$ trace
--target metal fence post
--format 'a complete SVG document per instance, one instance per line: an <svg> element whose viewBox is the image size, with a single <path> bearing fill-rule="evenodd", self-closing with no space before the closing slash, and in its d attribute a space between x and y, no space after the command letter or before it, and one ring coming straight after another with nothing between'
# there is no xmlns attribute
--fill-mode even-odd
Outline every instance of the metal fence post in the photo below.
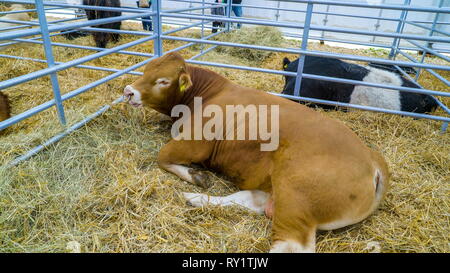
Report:
<svg viewBox="0 0 450 273"><path fill-rule="evenodd" d="M230 18L231 17L232 1L233 0L229 0L227 1L226 14L227 18ZM229 32L231 27L231 23L229 22L227 22L226 25L226 32Z"/></svg>
<svg viewBox="0 0 450 273"><path fill-rule="evenodd" d="M436 12L435 15L432 25L429 35L430 37L433 36L433 35L435 31L438 19L438 18L440 14L439 12ZM440 0L438 7L441 8L443 5L443 0ZM428 48L431 48L433 44L433 43L428 42L427 45Z"/></svg>
<svg viewBox="0 0 450 273"><path fill-rule="evenodd" d="M405 21L408 13L408 10L403 9L401 14L400 16L400 20L397 26L396 33L398 34L402 33L405 25ZM389 58L391 59L395 59L395 57L398 53L398 49L400 42L400 38L396 37L393 42L391 48L391 50L389 54ZM405 0L404 3L405 7L406 6L410 5L411 0Z"/></svg>
<svg viewBox="0 0 450 273"><path fill-rule="evenodd" d="M323 22L323 26L326 26L328 21L328 14L330 7L330 5L327 5L326 8L326 14L324 16ZM324 39L325 35L325 31L322 31L321 36L322 39L320 40L320 44L324 44L325 43L323 39Z"/></svg>
<svg viewBox="0 0 450 273"><path fill-rule="evenodd" d="M189 3L189 9L193 8L193 5L192 0L190 0ZM188 10L190 11L187 13L192 14L192 10ZM192 20L190 17L189 22L192 22Z"/></svg>
<svg viewBox="0 0 450 273"><path fill-rule="evenodd" d="M311 21L313 8L313 4L308 2L307 6L303 31L301 49L305 51L308 45L308 40ZM299 57L299 61L297 69L297 73L294 92L294 96L299 96L300 94L301 83L305 59L305 55L303 54Z"/></svg>
<svg viewBox="0 0 450 273"><path fill-rule="evenodd" d="M162 33L162 27L161 6L161 0L153 0L152 3L152 8L153 12L156 12L152 19L154 27L154 34L158 36L154 39L154 52L155 56L162 56L163 52L162 41L161 37Z"/></svg>
<svg viewBox="0 0 450 273"><path fill-rule="evenodd" d="M431 37L433 36L436 26L440 13L436 11L435 15L430 32L429 32L428 36ZM423 52L423 54L421 58L420 63L423 63L427 54L427 52ZM422 71L422 70L420 67L416 75L415 80L417 81ZM427 42L426 46L427 48L431 48L433 43ZM443 5L443 0L440 0L438 7L441 8Z"/></svg>
<svg viewBox="0 0 450 273"><path fill-rule="evenodd" d="M202 20L201 29L201 38L203 41L204 35L204 28L205 20ZM205 4L205 0L202 0L202 16L206 15L205 14L205 8L204 10ZM202 42L200 50L202 54L204 50L204 45Z"/></svg>
<svg viewBox="0 0 450 273"><path fill-rule="evenodd" d="M378 30L381 25L380 24L381 20L379 19L377 19L377 20L374 26L375 26L375 31L379 31ZM382 14L384 10L382 9L379 10L378 18L382 18ZM375 42L376 38L376 35L374 35L372 39L372 42ZM381 4L385 4L385 0L382 0Z"/></svg>
<svg viewBox="0 0 450 273"><path fill-rule="evenodd" d="M323 1L322 5L329 5L326 13L318 11L314 14L324 14L328 16L339 16L361 18L361 15L347 15L333 12L333 6L365 7L377 10L381 7L390 10L397 10L402 13L400 20L380 17L370 16L369 19L381 21L385 20L397 22L398 34L379 31L363 31L351 28L330 27L311 25L314 1L302 0L302 10L293 8L292 12L305 13L305 19L302 36L301 49L284 48L215 41L210 38L228 30L222 30L218 33L205 36L205 25L218 17L205 15L209 11L195 12L197 3L201 3L205 7L206 0L177 0L183 3L191 3L189 9L181 9L177 11L163 12L162 0L153 0L152 14L152 20L155 26L154 35L150 35L146 32L104 29L102 31L116 33L143 35L144 38L108 49L101 49L94 47L71 44L51 42L51 37L81 29L93 30L87 26L99 24L97 20L93 22L85 21L66 24L58 24L69 20L46 21L45 12L53 6L63 9L68 8L80 8L80 6L43 0L35 0L39 23L34 21L18 23L20 26L5 28L14 31L1 33L0 40L12 40L2 46L10 44L23 43L43 44L47 60L0 54L1 57L48 63L46 68L0 82L0 90L50 75L54 98L46 102L20 113L0 123L1 130L52 107L56 106L61 124L65 124L64 108L61 101L69 100L101 84L125 74L142 75L134 70L163 54L163 39L190 42L169 51L174 52L201 43L203 52L191 58L187 63L283 75L296 78L294 96L269 92L271 94L294 100L407 116L417 118L425 118L442 122L441 133L445 132L450 121L450 109L437 97L450 97L448 92L429 89L394 86L388 84L363 82L347 79L308 74L303 71L306 55L300 55L296 73L292 72L246 66L220 63L221 62L196 61L197 56L201 56L220 46L229 46L295 54L306 52L312 56L319 56L393 65L406 77L414 81L413 77L407 75L399 66L413 66L426 71L448 86L449 81L432 70L450 71L449 65L427 64L425 54L420 62L408 54L405 50L423 51L448 62L448 57L443 53L450 53L448 49L432 48L432 43L448 43L449 33L438 27L450 23L439 21L438 17L450 12L450 8L445 5L449 0L433 1L441 7L408 6L404 8L391 4L375 5L363 4L356 2L352 3L345 1ZM302 78L373 87L434 96L440 108L445 112L445 116L392 110L371 106L358 105L304 97L300 96ZM383 37L395 39L394 44L382 48L390 48L393 55L400 54L410 61L391 60L354 55L308 51L308 40L334 41L324 35L320 37L309 35L310 30L338 33ZM112 72L114 73L64 94L60 94L57 73L72 67ZM114 53L150 57L142 62L124 69L119 69L82 65L84 63ZM110 106L106 106L79 122L67 127L60 133L15 160L14 164L26 159L67 135L102 113ZM51 48L56 46L98 51L99 52L66 62L56 62ZM162 18L180 18L189 19L197 23L164 32L162 32ZM299 29L299 23L292 23L276 17L277 22L246 18L245 23ZM202 24L202 39L197 39L168 35L182 30L191 29ZM154 50L156 55L124 50L127 48L144 43L154 38ZM408 11L434 13L435 17L416 21L407 16ZM402 33L406 24L427 29L424 33L417 35ZM233 5L231 0L227 4L221 3L221 7L227 8L227 14L217 18L230 18ZM150 9L147 13L141 13L121 16L120 20L137 19L149 13ZM410 42L414 47L400 46L400 40ZM349 40L339 40L349 44L374 45L369 43L355 43ZM250 8L273 9L262 5L258 6L245 5ZM113 22L113 18L97 19L102 23ZM117 10L117 8L103 7L96 7L97 10ZM277 14L291 9L280 8L278 1ZM122 12L137 12L125 7L121 7ZM41 28L24 29L40 24ZM42 35L42 37L26 38L34 35ZM411 1L404 1L406 5L410 5ZM1 16L10 12L0 12ZM228 22L229 31L232 25Z"/></svg>
<svg viewBox="0 0 450 273"><path fill-rule="evenodd" d="M435 15L431 28L431 29L428 35L430 37L432 37L435 31L436 26L440 13L436 11ZM448 122L443 122L441 126L441 133L445 133L448 128ZM417 72L415 77L415 81L417 81L423 69L419 68L418 72ZM426 57L427 53L426 51L423 51L423 54L421 58L420 63L423 63ZM431 48L433 43L427 42L426 45L427 48ZM438 6L440 9L443 5L443 0L440 0Z"/></svg>
<svg viewBox="0 0 450 273"><path fill-rule="evenodd" d="M281 4L281 2L279 1L277 1L277 10L275 15L276 21L277 22L279 21L280 13L280 9L279 11Z"/></svg>
<svg viewBox="0 0 450 273"><path fill-rule="evenodd" d="M45 54L47 61L48 67L52 67L55 66L54 57L53 55L51 42L44 8L43 0L35 0L35 4L38 15L42 36ZM58 116L61 124L64 126L66 125L66 120L64 110L64 105L63 107L61 96L59 84L56 72L50 74L50 78L52 86L55 103L57 110Z"/></svg>

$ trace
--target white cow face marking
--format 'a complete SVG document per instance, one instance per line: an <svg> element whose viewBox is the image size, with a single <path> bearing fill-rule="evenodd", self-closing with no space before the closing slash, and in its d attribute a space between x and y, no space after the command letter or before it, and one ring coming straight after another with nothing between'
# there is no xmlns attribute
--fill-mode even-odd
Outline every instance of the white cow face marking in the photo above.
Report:
<svg viewBox="0 0 450 273"><path fill-rule="evenodd" d="M141 93L133 87L129 85L127 85L124 90L124 96L127 101L128 99L128 103L134 107L138 107L142 106Z"/></svg>
<svg viewBox="0 0 450 273"><path fill-rule="evenodd" d="M126 101L131 105L135 107L139 107L143 105L143 100L145 100L144 96L148 99L150 97L152 101L164 101L168 90L171 88L173 81L166 77L162 77L164 78L159 78L136 86L135 84L131 85L128 85L125 87L123 95Z"/></svg>
<svg viewBox="0 0 450 273"><path fill-rule="evenodd" d="M164 90L171 86L172 82L170 79L166 78L160 78L156 80L154 85L152 89L154 94L158 96L159 95L164 94Z"/></svg>
<svg viewBox="0 0 450 273"><path fill-rule="evenodd" d="M158 78L160 79L156 80L156 85L161 88L164 88L170 86L171 82L171 80L167 78Z"/></svg>

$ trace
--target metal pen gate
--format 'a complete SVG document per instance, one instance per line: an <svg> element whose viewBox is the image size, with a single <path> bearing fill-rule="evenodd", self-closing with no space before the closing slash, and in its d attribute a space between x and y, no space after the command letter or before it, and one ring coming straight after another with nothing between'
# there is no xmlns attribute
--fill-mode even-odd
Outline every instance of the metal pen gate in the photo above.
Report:
<svg viewBox="0 0 450 273"><path fill-rule="evenodd" d="M63 102L122 75L143 75L135 70L155 58L169 52L179 51L201 43L201 52L185 61L192 64L245 70L297 77L294 96L271 92L272 94L295 100L360 109L434 120L442 122L442 131L446 131L450 118L450 109L440 101L438 97L450 97L450 92L420 88L402 87L315 75L303 73L305 55L325 57L392 65L405 77L416 82L421 71L427 71L446 86L450 86L450 81L434 70L450 71L450 66L424 63L426 54L450 62L449 49L433 47L437 44L450 45L450 33L439 27L450 25L444 18L450 13L448 2L441 0L437 0L435 6L419 6L411 5L411 0L404 0L402 5L388 4L384 0L378 4L338 1L318 0L267 1L276 3L270 7L262 5L234 4L230 0L225 3L203 0L192 1L184 0L153 0L151 9L121 6L121 8L89 6L50 1L1 1L12 4L33 4L36 8L25 10L38 13L38 21L20 21L0 19L0 22L14 23L19 25L0 29L0 47L20 43L30 43L44 46L46 60L0 54L0 58L12 58L20 60L47 63L47 68L0 82L0 90L49 75L53 91L53 99L14 116L0 123L1 130L55 106L62 128L61 132L12 161L9 165L15 165L39 152L108 110L112 105L124 101L121 96L75 124L67 124ZM300 91L302 77L341 83L353 84L432 95L444 112L443 116L398 111L367 106L302 97ZM219 46L227 46L296 54L300 56L297 73L261 68L202 61L195 60ZM230 31L232 23L240 23L248 26L253 25L272 26L293 31L284 31L286 36L300 38L298 48L281 48L217 41L210 38ZM62 43L51 42L51 37L78 30L91 32L96 31L135 35L141 38L134 41L107 49ZM333 7L347 7L373 10L374 15L365 19L377 21L388 21L397 23L396 28L393 32L362 30L343 27L327 26L328 16L354 17L358 18L363 16L333 12ZM308 50L308 44L310 40L335 42L390 49L390 55L386 59ZM110 72L112 74L61 95L58 80L58 72L72 67ZM57 13L60 9L73 10L86 8L94 10L119 11L125 13L118 17L112 17L103 19L78 21L81 17L77 17L48 21L45 13ZM149 57L146 60L123 69L109 68L82 64L113 53ZM151 16L154 28L154 32L104 29L92 27L101 24L126 20L142 21L142 16ZM97 52L90 55L67 62L56 62L52 47L64 47L82 49ZM277 13L273 20L249 17L233 17L231 11L233 6L257 9L269 9ZM351 41L343 39L327 38L323 33L334 33L373 37L370 42ZM144 53L125 50L131 47L151 40L155 43L151 53ZM200 32L200 38L191 38L172 36L170 35L185 29L194 29ZM279 12L293 12L303 15L301 22L284 21ZM410 20L407 14L412 12L420 12L432 14L433 20ZM183 41L184 45L165 52L163 46L163 40ZM212 21L222 21L227 25L216 33L208 34ZM404 32L406 24L425 30L426 34L419 35ZM226 7L225 16L209 15L211 7ZM162 4L174 2L190 6L174 9L164 9ZM418 74L414 79L401 68L405 66L418 68ZM397 11L401 14L398 18L382 17L384 10ZM316 15L325 16L322 25L313 24L312 20ZM411 51L423 52L422 57L418 60L411 55ZM389 44L376 42L375 36L390 40ZM285 2L299 7L287 9L279 4ZM162 29L163 24L169 24L176 27L166 31ZM398 55L404 56L408 61L395 60ZM314 11L318 7L326 7L325 11ZM11 12L0 12L1 16ZM321 35L311 35L315 31ZM28 29L29 26L41 27Z"/></svg>

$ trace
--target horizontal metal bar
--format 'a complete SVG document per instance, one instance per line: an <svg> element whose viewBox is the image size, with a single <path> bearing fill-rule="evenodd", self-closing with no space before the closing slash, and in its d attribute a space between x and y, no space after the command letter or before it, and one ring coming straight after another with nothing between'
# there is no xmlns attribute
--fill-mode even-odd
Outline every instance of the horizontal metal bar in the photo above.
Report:
<svg viewBox="0 0 450 273"><path fill-rule="evenodd" d="M199 7L184 8L178 9L169 10L165 10L165 12L172 13L177 13L189 11L199 10L210 9L212 8L222 6L220 5L214 4L210 4L208 5L207 5Z"/></svg>
<svg viewBox="0 0 450 273"><path fill-rule="evenodd" d="M277 47L258 46L252 45L227 42L204 40L192 38L188 38L173 36L162 35L162 39L173 40L210 44L222 46L230 46L234 47L247 48L259 50L264 50L276 52L281 52L295 54L301 54L313 56L334 58L337 59L345 59L357 61L371 62L375 62L384 64L395 65L418 67L436 69L450 71L450 66L445 66L430 64L413 63L400 61L396 61L377 58L365 57L343 54L327 53L325 52L296 49L276 48Z"/></svg>
<svg viewBox="0 0 450 273"><path fill-rule="evenodd" d="M310 102L314 103L330 105L343 107L347 107L356 109L369 111L380 112L391 114L401 115L408 116L416 118L424 118L433 120L446 122L450 122L450 118L446 117L431 115L415 113L411 112L399 111L387 109L376 107L366 106L354 104L338 102L318 99L311 98L305 97L300 97L302 96L297 97L290 95L283 94L271 92L267 93L285 98L293 100Z"/></svg>
<svg viewBox="0 0 450 273"><path fill-rule="evenodd" d="M349 40L345 40L335 39L318 36L311 35L308 39L310 40L334 42L346 44L352 44L365 46L372 47L376 47L389 49L392 47L390 46L385 44L375 43L365 42L361 42ZM302 35L301 35L297 33L288 32L284 31L285 32L282 32L284 36L292 38L301 39ZM400 49L413 51L417 51L419 50L415 47L411 47L401 46ZM439 52L443 52L450 53L450 50L443 49L439 49Z"/></svg>
<svg viewBox="0 0 450 273"><path fill-rule="evenodd" d="M373 20L393 21L396 22L400 21L399 19L393 18L382 17L368 16L345 14L329 12L314 11L311 13L321 15L348 17L351 18L359 18ZM232 6L240 6L246 8L263 9L270 10L274 10L287 12L291 12L306 13L306 10L299 10L284 8L280 8L267 6L263 6L247 5L232 4Z"/></svg>
<svg viewBox="0 0 450 273"><path fill-rule="evenodd" d="M434 71L430 69L424 69L428 72L437 78L441 81L448 86L450 86L450 81L449 81ZM397 50L397 52L401 54L403 56L415 63L419 63L420 62L412 57L412 56L401 50Z"/></svg>
<svg viewBox="0 0 450 273"><path fill-rule="evenodd" d="M55 43L53 41L52 46L57 46L71 48L87 50L96 51L98 51L96 52L108 50L107 48L102 48L87 46L75 45L75 44ZM138 52L121 50L113 53L137 56L148 57L152 57L153 55L154 54ZM13 41L23 42L28 43L41 44L44 42L40 41L37 41L29 39L14 39ZM3 45L1 44L0 44L1 47Z"/></svg>
<svg viewBox="0 0 450 273"><path fill-rule="evenodd" d="M84 65L76 65L75 68L91 69L94 70L109 72L118 72L122 70L118 69L102 67L85 65ZM43 63L47 63L47 61L43 59L30 58L26 57L17 56L0 54L0 57L12 59L16 59L21 60L38 62ZM144 74L141 72L137 72L131 71L133 72L128 72L127 74L140 76ZM63 64L63 62L55 62L55 64Z"/></svg>
<svg viewBox="0 0 450 273"><path fill-rule="evenodd" d="M57 23L71 21L78 20L86 18L85 15L84 17L72 18L61 19L59 20L49 21L48 24L55 24ZM26 25L24 25L20 24L22 25L6 28L4 28L0 29L1 32L8 30L23 28L27 28L30 26ZM27 22L35 22L37 26L38 25L39 25L38 21L33 20ZM22 22L26 22L24 21L19 21Z"/></svg>
<svg viewBox="0 0 450 273"><path fill-rule="evenodd" d="M310 40L325 41L341 43L359 45L373 47L377 47L390 49L391 47L385 44L375 43L364 42L360 42L349 40L343 40L328 38L323 38L320 36L310 36L309 38ZM296 33L289 32L283 31L283 35L287 37L296 38L300 38L303 36ZM398 48L400 48L406 50L415 51L419 50L418 49L414 47L410 47L402 46ZM442 53L450 53L450 49L440 48L436 50ZM166 21L166 23L169 23L174 25L187 26L185 25L187 24L170 22ZM206 25L205 28L210 29L212 29L211 25Z"/></svg>
<svg viewBox="0 0 450 273"><path fill-rule="evenodd" d="M90 89L129 72L138 68L146 64L152 60L156 58L155 56L144 61L112 74L79 88L61 96L62 101L64 101L74 97L87 91ZM53 99L24 112L14 116L0 123L0 130L4 129L12 125L32 116L49 108L55 105L55 100Z"/></svg>
<svg viewBox="0 0 450 273"><path fill-rule="evenodd" d="M390 49L391 47L390 45L382 44L379 43L361 42L349 40L344 40L329 38L315 35L311 35L307 38L310 40L334 42L348 44L360 45L364 46L375 47ZM287 37L299 39L303 36L302 35L297 33L287 32L283 32L283 35ZM416 48L411 48L411 50L416 50Z"/></svg>
<svg viewBox="0 0 450 273"><path fill-rule="evenodd" d="M450 58L448 56L441 54L438 52L430 48L423 46L416 42L406 39L406 41L412 44L426 52L432 54L432 55L440 58L448 62L450 62Z"/></svg>
<svg viewBox="0 0 450 273"><path fill-rule="evenodd" d="M217 45L215 45L207 49L202 52L201 52L194 56L190 58L190 60L194 60L202 56L215 49L216 47L217 49Z"/></svg>
<svg viewBox="0 0 450 273"><path fill-rule="evenodd" d="M354 85L361 85L379 88L386 89L403 91L422 94L450 97L450 93L425 89L402 87L404 86L393 86L360 81L344 79L323 76L303 73L303 78L343 83ZM251 67L243 66L231 65L227 64L210 62L191 60L186 60L187 63L212 66L219 67L252 71L283 75L295 77L297 73L278 70L267 69Z"/></svg>
<svg viewBox="0 0 450 273"><path fill-rule="evenodd" d="M415 23L408 21L403 21L406 23L420 28L428 30L432 30L437 33L444 34L442 35L450 36L450 33L445 31L434 28L433 28L426 26L420 25L422 24Z"/></svg>
<svg viewBox="0 0 450 273"><path fill-rule="evenodd" d="M26 9L22 10L16 10L6 11L0 12L0 15L12 14L21 13L25 13L36 12L36 9ZM45 8L46 11L60 9L58 8ZM0 1L0 2L4 2L2 1Z"/></svg>
<svg viewBox="0 0 450 273"><path fill-rule="evenodd" d="M423 88L423 86L416 82L415 79L414 79L400 67L396 65L393 66L398 70L398 71L402 73L402 75L409 79L411 81L418 85L421 88ZM450 114L450 109L439 100L433 96L432 97L438 104L443 110L449 114Z"/></svg>
<svg viewBox="0 0 450 273"><path fill-rule="evenodd" d="M353 18L358 18L375 20L390 21L399 22L400 20L401 19L395 18L380 17L370 16L363 16L359 15L347 14L328 12L312 11L313 14L337 16ZM272 6L273 7L267 6L246 5L240 4L232 4L232 6L238 6L247 8L262 9L281 11L290 12L295 12L306 13L306 10L300 10L284 8L280 8ZM434 22L432 21L412 21L410 22L417 23L422 23L431 24ZM436 22L436 24L450 24L449 22Z"/></svg>
<svg viewBox="0 0 450 273"><path fill-rule="evenodd" d="M11 79L0 82L0 90L28 81L47 75L51 73L60 71L82 63L113 53L121 50L156 38L156 34L148 37L142 38L113 48L107 49L103 51L79 58L62 64L47 68L24 75Z"/></svg>
<svg viewBox="0 0 450 273"><path fill-rule="evenodd" d="M41 151L47 148L51 145L54 144L66 136L70 134L75 131L102 114L109 109L114 105L120 103L124 101L124 97L120 97L113 101L110 105L106 105L100 108L99 110L80 121L72 125L62 132L54 136L40 145L36 146L24 154L16 158L8 164L9 167L13 167L37 154Z"/></svg>
<svg viewBox="0 0 450 273"><path fill-rule="evenodd" d="M32 43L37 40L42 39L42 38L40 35L39 37L35 37L30 39L13 39L12 42L2 43L1 42L0 47L12 45L22 43L20 42L24 42L21 40L28 41L32 41L29 43ZM70 31L66 31L58 33L51 34L50 37L61 35L66 33L70 33L76 31L74 30ZM43 42L41 41L38 43L42 44Z"/></svg>
<svg viewBox="0 0 450 273"><path fill-rule="evenodd" d="M138 17L142 17L142 13L137 15L135 14L133 15L126 15L122 16L112 17L101 19L91 20L80 22L69 24L55 25L49 26L49 32L55 32L60 31L89 26L93 26L103 24L120 21L137 18ZM4 35L0 36L0 40L10 40L16 38L35 35L41 33L40 29L29 29L31 30L13 31L9 32Z"/></svg>
<svg viewBox="0 0 450 273"><path fill-rule="evenodd" d="M165 54L173 52L176 52L182 50L191 46L197 44L197 42L191 42L189 43L176 48L170 50L166 52L165 53ZM224 32L226 32L226 30L224 29L219 32L215 33L213 33L205 37L202 38L205 40L206 40L210 38L220 34ZM161 37L163 37L162 35ZM172 37L171 35L170 37Z"/></svg>
<svg viewBox="0 0 450 273"><path fill-rule="evenodd" d="M98 32L111 33L124 34L142 36L148 36L152 35L152 32L146 31L147 32L141 31L124 30L110 29L106 28L86 27L77 28L77 29L89 32Z"/></svg>
<svg viewBox="0 0 450 273"><path fill-rule="evenodd" d="M398 10L402 10L422 12L437 12L448 13L450 12L450 8L444 7L446 8L432 8L424 6L397 5L391 4L373 4L357 2L352 2L325 0L291 0L289 1L282 1L284 2L309 3L321 5L339 6L354 7L366 8L373 9L383 9Z"/></svg>
<svg viewBox="0 0 450 273"><path fill-rule="evenodd" d="M0 18L0 22L6 23L17 24L26 25L31 26L29 25L34 26L39 25L39 23L38 22L26 21L17 20L5 19L1 19L1 16Z"/></svg>
<svg viewBox="0 0 450 273"><path fill-rule="evenodd" d="M435 22L433 21L422 21L412 20L414 21L410 21L410 22L422 24L432 24ZM446 25L450 25L450 22L440 21L436 21L435 24Z"/></svg>
<svg viewBox="0 0 450 273"><path fill-rule="evenodd" d="M308 4L308 3L321 5L340 6L353 7L357 7L375 9L404 10L422 12L440 12L444 13L445 12L450 13L450 8L447 7L443 8L432 8L424 6L395 5L393 4L373 4L357 2L334 1L332 0L272 0L267 0L274 2L284 2L297 3ZM200 1L194 1L166 0L167 1L183 2L194 3L203 3Z"/></svg>
<svg viewBox="0 0 450 273"><path fill-rule="evenodd" d="M62 8L69 8L86 9L91 10L112 11L120 12L141 13L149 13L148 9L129 8L127 7L116 7L98 6L94 6L78 4L67 4L59 2L53 1L44 1L44 6L50 6ZM34 5L36 1L27 1L7 0L2 0L2 2L14 3L19 4L29 4Z"/></svg>
<svg viewBox="0 0 450 273"><path fill-rule="evenodd" d="M195 27L204 23L205 22L199 22L197 23L191 24L183 27L172 30L167 31L162 33L162 35L166 35L173 34L173 33L188 29L194 27Z"/></svg>
<svg viewBox="0 0 450 273"><path fill-rule="evenodd" d="M436 37L426 37L418 35L414 35L394 33L381 32L356 30L344 28L324 26L311 25L310 29L312 30L333 32L350 34L371 36L375 35L383 37L396 38L406 39L421 40L433 42L441 42L446 43L450 42L450 38ZM292 28L298 28L302 29L305 27L302 25L292 23L276 22L265 20L239 19L234 19L243 17L231 17L231 18L216 16L208 16L185 14L174 14L163 12L161 16L169 17L202 20L206 19L209 20L215 20L225 22L230 22L246 24L250 24L270 26Z"/></svg>

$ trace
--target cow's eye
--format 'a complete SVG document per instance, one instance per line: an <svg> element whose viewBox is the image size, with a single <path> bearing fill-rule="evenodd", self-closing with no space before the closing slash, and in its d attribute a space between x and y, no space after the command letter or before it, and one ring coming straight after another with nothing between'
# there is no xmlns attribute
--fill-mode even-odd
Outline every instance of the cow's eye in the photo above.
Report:
<svg viewBox="0 0 450 273"><path fill-rule="evenodd" d="M164 87L170 85L170 80L166 78L161 78L157 80L156 79L156 84L162 87Z"/></svg>

